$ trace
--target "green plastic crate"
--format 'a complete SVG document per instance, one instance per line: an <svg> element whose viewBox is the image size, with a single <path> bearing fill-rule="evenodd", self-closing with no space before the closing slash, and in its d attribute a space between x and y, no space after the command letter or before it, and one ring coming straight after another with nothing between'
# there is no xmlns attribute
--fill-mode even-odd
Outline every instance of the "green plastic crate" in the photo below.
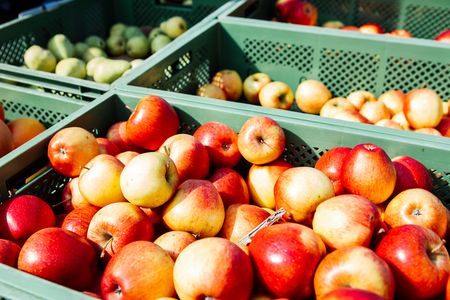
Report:
<svg viewBox="0 0 450 300"><path fill-rule="evenodd" d="M33 16L20 18L0 26L0 79L34 85L42 88L46 91L84 100L94 94L100 95L110 89L110 85L97 83L92 81L60 76L51 73L31 70L19 67L23 65L23 56L27 48L34 44L46 47L48 41L54 34L64 33L74 42L83 40L89 35L95 34L100 36L107 37L110 26L119 21L128 24L156 26L169 17L179 15L186 19L190 28L214 18L230 5L227 0L194 0L192 6L173 5L163 4L156 0L98 0L94 1L86 0L74 0L47 11L43 11ZM183 39L189 34L182 35ZM155 54L150 57L159 55Z"/></svg>
<svg viewBox="0 0 450 300"><path fill-rule="evenodd" d="M440 33L447 29L450 29L450 2L446 0L431 0L427 1L415 0L307 0L316 6L318 11L318 26L328 21L339 20L346 25L360 26L366 23L377 23L387 32L397 29L404 29L410 31L414 37L426 39L433 39ZM275 15L275 0L250 0L244 1L228 14L231 16L264 20L271 20Z"/></svg>
<svg viewBox="0 0 450 300"><path fill-rule="evenodd" d="M33 117L37 119L46 126L47 130L40 134L21 146L0 158L0 195L3 197L8 194L9 186L23 185L23 179L31 175L44 166L48 161L42 160L35 161L32 153L29 149L43 149L40 142L51 130L52 126L58 123L72 113L81 108L84 104L79 101L55 95L51 95L30 89L0 83L0 102L3 106L5 111L6 121L12 120L25 117ZM27 166L25 172L18 172L18 170L22 170Z"/></svg>

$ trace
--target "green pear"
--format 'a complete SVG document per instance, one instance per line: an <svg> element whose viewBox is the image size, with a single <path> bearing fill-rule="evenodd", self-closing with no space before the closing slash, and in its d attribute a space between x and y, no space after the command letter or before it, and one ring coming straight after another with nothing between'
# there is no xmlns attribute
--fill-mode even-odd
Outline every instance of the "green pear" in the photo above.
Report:
<svg viewBox="0 0 450 300"><path fill-rule="evenodd" d="M95 57L88 62L86 66L87 75L88 77L92 77L94 76L94 72L96 67L99 62L104 60L108 58L102 57Z"/></svg>
<svg viewBox="0 0 450 300"><path fill-rule="evenodd" d="M164 22L163 21L160 25L161 30L166 33L169 37L173 39L179 36L186 31L188 27L186 22L182 17L178 16L174 16Z"/></svg>
<svg viewBox="0 0 450 300"><path fill-rule="evenodd" d="M146 37L142 35L143 36L135 36L128 40L127 42L126 49L127 55L133 58L145 58L148 54L150 50L150 46Z"/></svg>
<svg viewBox="0 0 450 300"><path fill-rule="evenodd" d="M125 60L119 60L105 59L100 61L99 61L95 67L94 72L93 78L95 82L101 83L105 83L109 84L121 77L124 72L131 68L131 64Z"/></svg>
<svg viewBox="0 0 450 300"><path fill-rule="evenodd" d="M24 62L26 66L30 69L43 71L50 72L54 72L56 65L56 59L54 55L48 50L41 47L37 45L33 45L25 51L24 56Z"/></svg>
<svg viewBox="0 0 450 300"><path fill-rule="evenodd" d="M153 39L157 36L162 34L165 35L165 33L158 27L154 28L150 31L150 32L148 36L148 39L150 43L151 43Z"/></svg>
<svg viewBox="0 0 450 300"><path fill-rule="evenodd" d="M90 35L92 36L88 36L85 40L85 43L90 47L94 47L99 48L103 50L105 50L105 42L101 37L94 35Z"/></svg>
<svg viewBox="0 0 450 300"><path fill-rule="evenodd" d="M101 49L99 48L94 47L90 47L84 54L83 56L83 60L87 63L88 62L92 59L96 57L107 57L106 53Z"/></svg>
<svg viewBox="0 0 450 300"><path fill-rule="evenodd" d="M115 23L110 29L110 36L116 36L114 35L123 36L124 32L127 27L128 26L123 23L119 22L120 23Z"/></svg>
<svg viewBox="0 0 450 300"><path fill-rule="evenodd" d="M137 67L145 61L142 59L135 59L130 62L131 66L132 70L133 69Z"/></svg>
<svg viewBox="0 0 450 300"><path fill-rule="evenodd" d="M58 61L61 60L65 58L73 57L75 53L74 45L72 43L65 35L61 34L57 34L51 38L48 42L47 48L51 51Z"/></svg>
<svg viewBox="0 0 450 300"><path fill-rule="evenodd" d="M112 35L107 39L106 44L109 55L110 53L112 56L116 56L124 54L126 50L126 42L124 38L120 35Z"/></svg>
<svg viewBox="0 0 450 300"><path fill-rule="evenodd" d="M84 54L89 48L89 47L86 43L82 42L77 42L75 45L75 56L78 58L82 59Z"/></svg>
<svg viewBox="0 0 450 300"><path fill-rule="evenodd" d="M55 73L58 75L73 77L83 79L86 77L86 65L84 61L77 58L66 58L62 60L56 65Z"/></svg>
<svg viewBox="0 0 450 300"><path fill-rule="evenodd" d="M135 36L144 36L144 34L139 27L135 26L127 26L123 34L124 38L128 41L130 39Z"/></svg>
<svg viewBox="0 0 450 300"><path fill-rule="evenodd" d="M152 54L158 51L162 48L164 47L172 41L173 40L169 37L165 35L158 35L152 40L151 45L151 50Z"/></svg>

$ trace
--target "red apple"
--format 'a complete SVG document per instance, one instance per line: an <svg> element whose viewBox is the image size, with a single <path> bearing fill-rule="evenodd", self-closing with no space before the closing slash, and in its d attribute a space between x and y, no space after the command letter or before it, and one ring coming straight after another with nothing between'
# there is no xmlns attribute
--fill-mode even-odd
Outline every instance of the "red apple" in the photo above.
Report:
<svg viewBox="0 0 450 300"><path fill-rule="evenodd" d="M396 29L388 33L385 34L398 37L410 38L413 37L411 32L403 29Z"/></svg>
<svg viewBox="0 0 450 300"><path fill-rule="evenodd" d="M359 28L355 26L344 26L340 28L341 30L352 31L358 31L359 33Z"/></svg>
<svg viewBox="0 0 450 300"><path fill-rule="evenodd" d="M87 238L87 233L89 225L92 219L95 214L100 208L91 205L84 207L75 209L68 214L64 219L62 223L61 228L62 228L75 233L82 237Z"/></svg>
<svg viewBox="0 0 450 300"><path fill-rule="evenodd" d="M0 120L0 157L1 157L13 150L13 143L12 136L11 132L8 127L4 122L5 121Z"/></svg>
<svg viewBox="0 0 450 300"><path fill-rule="evenodd" d="M92 218L88 228L87 237L96 247L100 255L100 257L104 262L108 262L115 254L127 244L139 240L151 240L153 236L153 226L146 214L136 206L127 202L113 203L101 208Z"/></svg>
<svg viewBox="0 0 450 300"><path fill-rule="evenodd" d="M450 117L443 117L441 121L436 128L442 135L442 136L449 137L450 137Z"/></svg>
<svg viewBox="0 0 450 300"><path fill-rule="evenodd" d="M415 188L421 188L432 192L433 185L432 178L429 171L423 164L411 157L407 156L399 156L392 159L392 160L396 170L397 178L395 188L393 194L394 196L403 191L408 189Z"/></svg>
<svg viewBox="0 0 450 300"><path fill-rule="evenodd" d="M321 299L322 300L383 300L384 298L372 292L365 290L346 287L342 287L332 291L324 295Z"/></svg>
<svg viewBox="0 0 450 300"><path fill-rule="evenodd" d="M79 182L79 177L75 177L70 180L65 186L62 192L62 199L61 201L63 205L65 212L68 213L77 208L80 208L92 205L84 198L79 189L78 180Z"/></svg>
<svg viewBox="0 0 450 300"><path fill-rule="evenodd" d="M359 112L364 117L371 123L374 124L383 119L390 119L391 115L388 109L384 104L383 102L379 101L370 101L363 104Z"/></svg>
<svg viewBox="0 0 450 300"><path fill-rule="evenodd" d="M186 247L197 239L191 234L187 232L183 231L168 231L158 237L154 242L155 244L159 246L167 252L174 262L185 247Z"/></svg>
<svg viewBox="0 0 450 300"><path fill-rule="evenodd" d="M98 137L96 139L99 145L101 154L108 154L114 156L115 156L121 152L119 148L110 140L106 138Z"/></svg>
<svg viewBox="0 0 450 300"><path fill-rule="evenodd" d="M85 290L93 281L97 272L97 257L94 249L85 239L69 231L60 228L50 227L38 231L31 236L24 244L20 252L18 260L18 269L53 282L57 283L76 290Z"/></svg>
<svg viewBox="0 0 450 300"><path fill-rule="evenodd" d="M125 151L129 151L142 152L143 150L139 147L135 145L131 142L127 136L126 131L126 126L127 122L125 121L119 121L110 126L108 130L106 135L107 139L111 141L113 143L118 147L120 151L124 152Z"/></svg>
<svg viewBox="0 0 450 300"><path fill-rule="evenodd" d="M51 227L55 225L55 216L50 206L45 201L38 197L31 195L20 195L6 201L0 205L0 235L1 237L15 242L21 245L34 233L39 230L47 227Z"/></svg>
<svg viewBox="0 0 450 300"><path fill-rule="evenodd" d="M259 102L261 106L265 107L282 109L286 110L290 109L294 101L294 96L292 91L288 85L282 82L278 81L268 83L262 87L259 93Z"/></svg>
<svg viewBox="0 0 450 300"><path fill-rule="evenodd" d="M266 116L256 116L248 119L242 126L238 135L238 148L242 156L248 161L254 164L265 164L273 161L280 157L284 150L286 141L285 135L283 130L277 122L271 118Z"/></svg>
<svg viewBox="0 0 450 300"><path fill-rule="evenodd" d="M383 28L379 25L375 23L368 23L364 24L359 27L359 31L363 33L375 34L379 34L384 33L384 32Z"/></svg>
<svg viewBox="0 0 450 300"><path fill-rule="evenodd" d="M5 120L5 111L3 105L3 103L0 103L0 120L4 122Z"/></svg>
<svg viewBox="0 0 450 300"><path fill-rule="evenodd" d="M35 118L19 118L9 121L7 125L11 132L13 143L13 149L17 148L28 141L46 130L46 128L40 121Z"/></svg>
<svg viewBox="0 0 450 300"><path fill-rule="evenodd" d="M105 300L112 299L158 299L161 297L169 297L175 295L172 272L173 272L174 263L170 256L160 247L149 241L135 241L123 247L111 260L106 267L101 282L101 286L102 294Z"/></svg>
<svg viewBox="0 0 450 300"><path fill-rule="evenodd" d="M438 94L432 90L427 88L421 88L410 91L406 96L403 111L407 121L414 129L425 128L434 128L439 124L443 116L443 112L442 101Z"/></svg>
<svg viewBox="0 0 450 300"><path fill-rule="evenodd" d="M446 286L450 269L450 263L449 256L443 242L436 233L429 229L418 225L404 225L390 229L377 246L376 251L377 255L386 261L390 267L395 277L397 296L407 299L427 299L435 297L439 295L445 291Z"/></svg>
<svg viewBox="0 0 450 300"><path fill-rule="evenodd" d="M259 101L259 93L262 88L267 84L271 82L271 79L268 74L262 73L255 73L250 75L244 80L243 87L243 91L245 99L249 102L253 104L260 104Z"/></svg>
<svg viewBox="0 0 450 300"><path fill-rule="evenodd" d="M133 158L138 155L139 155L139 153L134 151L124 151L126 152L122 152L116 155L115 157L125 165Z"/></svg>
<svg viewBox="0 0 450 300"><path fill-rule="evenodd" d="M221 100L226 100L226 95L224 91L219 87L211 83L207 83L199 88L196 93L198 96L216 99Z"/></svg>
<svg viewBox="0 0 450 300"><path fill-rule="evenodd" d="M353 92L352 92L347 96L347 100L348 100L354 105L357 110L360 110L363 105L367 102L373 102L377 101L376 97L371 92L363 90L358 90Z"/></svg>
<svg viewBox="0 0 450 300"><path fill-rule="evenodd" d="M378 295L387 300L392 300L394 296L395 284L394 277L387 263L375 254L375 252L365 247L359 246L353 246L336 250L328 254L320 263L314 276L314 286L317 298L320 299L325 295L334 290L345 287L348 288L355 288L369 291Z"/></svg>
<svg viewBox="0 0 450 300"><path fill-rule="evenodd" d="M352 149L348 147L336 147L329 150L323 154L315 164L315 168L321 171L330 178L333 184L335 195L340 195L345 193L345 190L342 184L341 179L342 166L348 154Z"/></svg>
<svg viewBox="0 0 450 300"><path fill-rule="evenodd" d="M291 223L283 223L264 228L257 232L249 246L249 253L252 260L255 272L257 277L264 288L276 297L280 297L300 299L305 299L312 295L313 291L313 277L317 266L326 252L325 246L319 236L313 232L310 228L299 224Z"/></svg>
<svg viewBox="0 0 450 300"><path fill-rule="evenodd" d="M332 118L337 114L345 110L348 110L352 111L356 110L352 103L345 98L340 97L336 97L329 100L323 105L320 111L320 116L323 117L327 117Z"/></svg>
<svg viewBox="0 0 450 300"><path fill-rule="evenodd" d="M358 144L349 153L342 167L341 176L343 187L351 193L363 196L367 198L376 204L384 202L390 197L394 190L396 181L396 171L393 163L383 149L373 144Z"/></svg>
<svg viewBox="0 0 450 300"><path fill-rule="evenodd" d="M135 109L127 121L126 126L126 135L132 143L150 151L157 150L166 139L176 133L179 127L179 119L175 110L167 101L160 97L156 96L146 96L140 99Z"/></svg>
<svg viewBox="0 0 450 300"><path fill-rule="evenodd" d="M321 82L316 80L305 80L298 85L295 95L295 100L297 105L300 110L306 113L319 114L321 109L327 101L331 99L332 95L328 88Z"/></svg>
<svg viewBox="0 0 450 300"><path fill-rule="evenodd" d="M193 136L188 134L177 134L168 138L160 147L158 151L167 155L168 155L175 165L179 178L179 182L183 182L188 179L203 179L209 174L209 158L207 149L202 143Z"/></svg>
<svg viewBox="0 0 450 300"><path fill-rule="evenodd" d="M275 5L277 20L282 22L286 22L295 24L312 26L317 25L317 14L318 16L317 8L311 3L307 1L293 0L277 0Z"/></svg>
<svg viewBox="0 0 450 300"><path fill-rule="evenodd" d="M309 167L296 167L288 169L281 174L276 183L274 189L275 200L277 209L282 208L286 209L285 219L307 225L311 224L316 207L322 202L334 196L334 189L331 180L321 171L317 169Z"/></svg>
<svg viewBox="0 0 450 300"><path fill-rule="evenodd" d="M249 193L248 189L247 184L240 174L232 169L228 168L221 168L214 171L213 173L208 179L216 188L222 200L225 209L229 206L236 203L245 204L249 204Z"/></svg>
<svg viewBox="0 0 450 300"><path fill-rule="evenodd" d="M59 130L51 139L48 146L48 157L53 168L59 173L67 177L75 177L79 175L84 165L94 157L100 153L100 149L97 141L94 135L83 128L79 127L69 127Z"/></svg>
<svg viewBox="0 0 450 300"><path fill-rule="evenodd" d="M253 284L253 272L250 259L246 253L233 243L225 239L216 237L209 237L194 242L187 246L179 255L175 263L173 273L173 278L176 292L180 299L226 299L247 300L250 296Z"/></svg>
<svg viewBox="0 0 450 300"><path fill-rule="evenodd" d="M208 152L210 162L213 168L227 167L232 168L237 165L241 157L237 144L238 136L236 132L232 128L225 124L220 122L206 122L197 129L193 134L206 148Z"/></svg>
<svg viewBox="0 0 450 300"><path fill-rule="evenodd" d="M7 265L14 268L17 268L17 265L19 253L21 249L21 247L15 243L9 240L4 239L0 239L0 263L3 264Z"/></svg>
<svg viewBox="0 0 450 300"><path fill-rule="evenodd" d="M398 90L390 90L386 92L379 96L378 101L383 103L390 113L393 116L398 113L403 112L403 104L405 100L405 96L406 96L402 91Z"/></svg>
<svg viewBox="0 0 450 300"><path fill-rule="evenodd" d="M242 79L238 73L234 70L225 69L218 72L213 76L212 83L220 88L224 91L227 100L234 101L240 99L242 93L243 87Z"/></svg>
<svg viewBox="0 0 450 300"><path fill-rule="evenodd" d="M445 30L438 35L435 39L437 41L441 42L445 42L450 43L450 30L448 29Z"/></svg>

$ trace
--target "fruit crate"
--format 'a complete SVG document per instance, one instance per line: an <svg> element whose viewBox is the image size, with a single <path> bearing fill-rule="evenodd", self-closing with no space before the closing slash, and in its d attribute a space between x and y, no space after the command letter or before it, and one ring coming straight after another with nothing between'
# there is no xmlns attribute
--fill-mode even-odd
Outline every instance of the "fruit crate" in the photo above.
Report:
<svg viewBox="0 0 450 300"><path fill-rule="evenodd" d="M287 141L283 158L296 166L314 166L318 158L328 149L338 146L355 146L356 144L370 142L382 147L391 158L400 155L409 155L421 161L431 172L434 179L434 192L446 205L450 204L450 171L449 144L440 139L433 142L422 139L420 135L411 134L399 135L394 131L387 133L373 132L362 130L352 127L338 126L315 119L307 115L303 118L293 118L257 107L251 110L215 105L202 101L186 101L182 95L172 94L152 90L152 94L160 96L167 100L176 110L180 119L180 132L193 133L198 126L209 121L219 121L227 124L238 132L245 121L252 116L264 115L272 118L278 122L285 130ZM126 120L131 113L129 107L134 108L140 99L149 93L119 92L111 91L85 106L78 111L59 123L51 133L56 133L59 129L70 126L80 126L90 131L96 132L100 135L104 135L109 127L113 123ZM66 294L66 289L49 282L45 282L46 290L41 279L34 277L11 268L0 266L0 294L7 297L16 293L25 295L31 298L37 295L43 296L47 299L67 299L70 295ZM67 179L50 168L26 184L19 187L9 187L14 190L14 194L32 194L42 197L52 204L59 203L62 190ZM26 155L45 158L46 154L46 147L51 137L50 133L39 142L39 146L29 150ZM243 173L249 166L244 163L239 168ZM108 118L98 117L107 114ZM8 284L12 279L15 284ZM52 286L58 287L53 290Z"/></svg>
<svg viewBox="0 0 450 300"><path fill-rule="evenodd" d="M87 101L94 94L99 95L109 90L111 85L75 78L59 76L52 73L27 69L20 67L24 64L23 56L28 47L34 44L46 47L48 41L54 34L63 33L73 41L83 40L89 35L107 36L110 26L117 22L122 22L139 26L148 25L152 26L159 25L161 21L175 15L182 16L187 22L190 29L199 23L207 22L217 16L231 4L224 0L194 0L190 6L171 4L165 4L158 0L134 0L130 1L122 0L111 1L107 0L92 1L86 0L73 0L47 10L43 9L39 10L37 14L20 18L0 26L0 80L25 84L39 87L48 92L67 96ZM184 34L184 39L189 34ZM157 56L159 53L151 56Z"/></svg>
<svg viewBox="0 0 450 300"><path fill-rule="evenodd" d="M428 1L412 0L307 0L315 5L318 11L318 19L317 24L320 26L326 22L338 20L347 25L360 26L366 23L374 23L379 24L387 33L396 29L404 29L410 31L414 37L425 39L434 39L437 35L445 30L450 28L450 21L448 17L450 13L450 2L445 0L432 0ZM275 15L275 0L251 0L244 1L228 14L230 16L263 20L271 20Z"/></svg>

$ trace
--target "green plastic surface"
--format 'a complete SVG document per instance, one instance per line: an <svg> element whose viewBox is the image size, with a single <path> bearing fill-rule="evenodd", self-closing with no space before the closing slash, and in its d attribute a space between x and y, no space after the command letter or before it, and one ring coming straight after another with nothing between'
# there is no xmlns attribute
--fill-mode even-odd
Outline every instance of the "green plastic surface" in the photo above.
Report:
<svg viewBox="0 0 450 300"><path fill-rule="evenodd" d="M318 13L318 26L328 21L338 20L347 25L360 26L366 23L377 23L387 32L397 29L404 29L410 31L414 37L428 39L434 39L437 35L445 30L450 28L450 2L446 0L431 0L427 1L415 0L308 0L317 7ZM244 1L234 10L228 15L232 16L265 20L271 20L275 15L275 0L250 0Z"/></svg>

